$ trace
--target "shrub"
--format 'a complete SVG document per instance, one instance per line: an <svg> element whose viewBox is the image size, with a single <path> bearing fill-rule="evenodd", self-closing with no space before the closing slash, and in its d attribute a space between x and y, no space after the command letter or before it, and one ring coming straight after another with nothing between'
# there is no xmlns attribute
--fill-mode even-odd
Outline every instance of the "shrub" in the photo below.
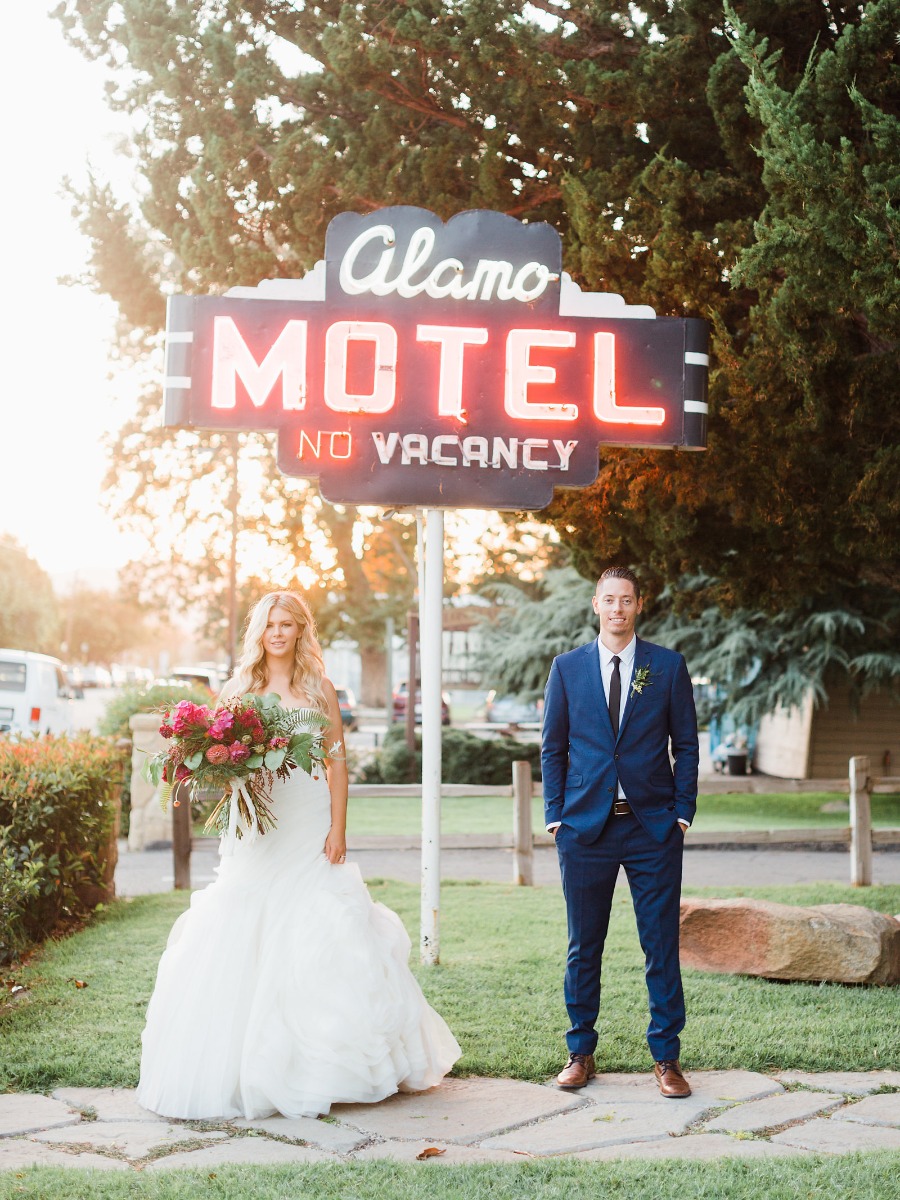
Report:
<svg viewBox="0 0 900 1200"><path fill-rule="evenodd" d="M98 733L111 737L131 739L130 718L137 713L149 713L185 699L200 704L209 704L212 699L210 691L201 685L191 686L176 683L145 686L133 686L122 690L106 707L98 726ZM130 757L125 766L122 796L121 832L124 837L128 835L130 821L131 763Z"/></svg>
<svg viewBox="0 0 900 1200"><path fill-rule="evenodd" d="M137 713L147 713L176 703L180 700L187 700L200 704L210 704L212 695L206 687L174 684L157 684L147 687L136 686L124 689L107 705L98 727L98 732L105 736L131 738L129 722L131 717Z"/></svg>
<svg viewBox="0 0 900 1200"><path fill-rule="evenodd" d="M106 740L86 735L75 738L47 736L29 740L0 742L0 962L10 958L30 942L45 938L64 922L82 918L107 896L106 875L110 840L114 829L117 793L122 785L122 753Z"/></svg>
<svg viewBox="0 0 900 1200"><path fill-rule="evenodd" d="M460 729L446 728L442 732L442 780L447 783L499 786L511 784L512 775L511 764L518 760L530 761L535 779L540 778L540 746L536 743L523 743L511 738L485 739ZM411 755L406 743L404 726L395 724L387 731L382 749L373 763L364 770L364 782L393 784L414 782L421 779L421 735L416 733L416 751Z"/></svg>
<svg viewBox="0 0 900 1200"><path fill-rule="evenodd" d="M7 847L0 831L0 963L16 957L26 948L29 940L25 926L26 914L31 903L39 897L41 884L39 865L27 858L31 847L20 847L17 852L13 847Z"/></svg>

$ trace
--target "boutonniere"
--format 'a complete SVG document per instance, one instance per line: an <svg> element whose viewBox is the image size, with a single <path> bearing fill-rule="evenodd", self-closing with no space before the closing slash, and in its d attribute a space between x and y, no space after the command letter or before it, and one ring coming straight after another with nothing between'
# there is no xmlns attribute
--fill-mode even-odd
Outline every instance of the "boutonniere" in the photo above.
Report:
<svg viewBox="0 0 900 1200"><path fill-rule="evenodd" d="M631 694L641 695L645 686L652 686L652 681L650 678L650 667L645 665L638 668L634 674L631 685Z"/></svg>

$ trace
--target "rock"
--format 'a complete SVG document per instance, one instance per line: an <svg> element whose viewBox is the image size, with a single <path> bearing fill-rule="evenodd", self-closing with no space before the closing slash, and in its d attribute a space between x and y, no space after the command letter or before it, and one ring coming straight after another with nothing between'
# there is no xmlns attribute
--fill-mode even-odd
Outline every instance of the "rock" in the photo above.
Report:
<svg viewBox="0 0 900 1200"><path fill-rule="evenodd" d="M799 907L745 898L704 900L689 898L681 902L681 963L686 967L714 972L752 975L775 979L894 985L900 984L900 920L860 906L845 904Z"/></svg>

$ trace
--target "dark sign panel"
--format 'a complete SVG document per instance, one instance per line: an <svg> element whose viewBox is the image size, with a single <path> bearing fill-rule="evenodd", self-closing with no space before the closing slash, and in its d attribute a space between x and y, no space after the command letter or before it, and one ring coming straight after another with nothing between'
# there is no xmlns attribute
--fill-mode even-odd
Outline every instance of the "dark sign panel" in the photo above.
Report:
<svg viewBox="0 0 900 1200"><path fill-rule="evenodd" d="M537 509L549 503L555 487L585 486L596 480L599 444L705 449L708 325L699 319L657 318L649 307L625 305L619 296L583 293L561 270L560 237L548 224L526 225L502 214L483 210L462 213L445 224L428 210L398 206L362 216L345 212L330 223L324 260L301 281L276 280L220 297L175 297L169 303L165 424L201 428L277 430L279 467L285 474L318 478L326 499L351 504Z"/></svg>

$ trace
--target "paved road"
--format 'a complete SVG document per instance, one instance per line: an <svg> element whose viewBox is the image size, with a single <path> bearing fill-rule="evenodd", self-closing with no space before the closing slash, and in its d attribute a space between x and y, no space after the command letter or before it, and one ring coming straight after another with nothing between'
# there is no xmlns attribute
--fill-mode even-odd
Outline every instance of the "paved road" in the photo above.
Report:
<svg viewBox="0 0 900 1200"><path fill-rule="evenodd" d="M849 855L843 851L781 850L758 850L685 849L684 880L686 887L710 887L757 886L823 882L849 883ZM173 875L171 850L126 851L122 841L116 876L117 895L128 896L171 890ZM445 849L442 854L442 876L446 879L509 882L512 877L512 851L498 848L494 849ZM393 847L354 849L351 837L349 857L359 865L365 879L386 878L418 883L420 878L420 851ZM218 858L216 841L205 839L197 841L192 857L192 886L201 888L213 880ZM534 854L534 880L538 886L560 886L556 854L552 847L536 847ZM900 884L900 853L887 851L874 853L873 878L875 884Z"/></svg>

